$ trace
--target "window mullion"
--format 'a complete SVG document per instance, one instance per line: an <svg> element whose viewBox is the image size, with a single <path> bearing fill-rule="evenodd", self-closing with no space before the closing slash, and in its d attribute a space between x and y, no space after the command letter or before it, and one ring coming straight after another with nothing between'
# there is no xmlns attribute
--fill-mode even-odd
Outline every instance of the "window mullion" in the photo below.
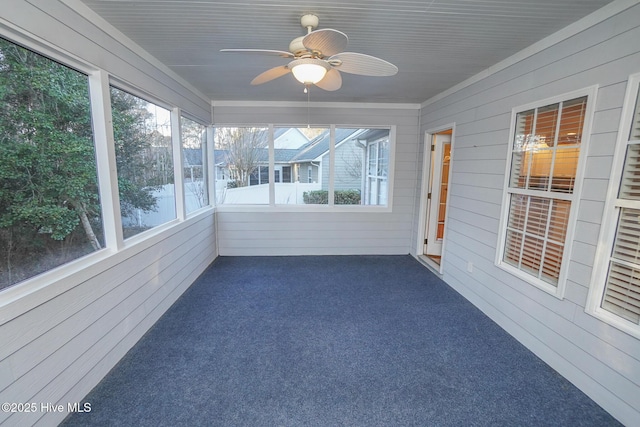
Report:
<svg viewBox="0 0 640 427"><path fill-rule="evenodd" d="M533 120L531 133L533 138L533 143L530 138L526 148L525 153L527 153L527 173L525 181L525 185L524 188L529 189L530 185L530 181L531 173L533 165L533 150L530 149L532 143L537 145L538 139L536 133L537 122L538 114L538 110L537 107L534 111L534 116Z"/></svg>
<svg viewBox="0 0 640 427"><path fill-rule="evenodd" d="M547 183L547 190L552 192L552 187L555 175L555 168L556 156L558 148L558 143L560 128L562 117L562 113L564 102L560 102L558 106L558 114L555 127L554 138L552 149L552 155L550 167L550 178Z"/></svg>
<svg viewBox="0 0 640 427"><path fill-rule="evenodd" d="M571 202L575 199L572 193L559 193L553 192L546 190L532 190L516 188L509 188L507 191L512 194L517 194L534 197L538 197L550 199L562 200Z"/></svg>
<svg viewBox="0 0 640 427"><path fill-rule="evenodd" d="M275 156L274 133L274 128L273 124L269 124L268 127L268 177L269 181L268 185L269 193L269 205L275 206ZM258 175L260 179L262 175L260 171Z"/></svg>
<svg viewBox="0 0 640 427"><path fill-rule="evenodd" d="M524 251L525 241L527 233L527 227L529 218L530 208L530 204L531 198L527 198L527 205L525 211L525 218L523 223L522 232L522 239L520 244L519 255L518 265L518 269L522 269L522 261L524 257Z"/></svg>
<svg viewBox="0 0 640 427"><path fill-rule="evenodd" d="M634 263L614 257L613 254L609 257L609 262L614 262L618 264L622 265L626 267L637 269L639 266L638 264Z"/></svg>
<svg viewBox="0 0 640 427"><path fill-rule="evenodd" d="M112 123L112 115L110 95L109 76L106 71L101 70L91 74L89 78L91 110L95 143L98 180L101 208L103 217L105 246L114 250L119 250L123 247L124 243L119 195L114 136L113 128L107 124Z"/></svg>
<svg viewBox="0 0 640 427"><path fill-rule="evenodd" d="M542 278L542 273L544 270L546 252L549 239L549 233L552 216L553 209L555 202L552 198L549 202L547 213L547 217L545 226L545 230L543 243L543 247L541 253L541 262L540 264L538 278Z"/></svg>
<svg viewBox="0 0 640 427"><path fill-rule="evenodd" d="M617 208L625 208L636 209L640 209L640 201L634 200L620 199L616 199L614 202L614 207Z"/></svg>
<svg viewBox="0 0 640 427"><path fill-rule="evenodd" d="M176 218L183 221L186 217L186 207L184 185L184 168L180 119L180 108L173 108L170 115L171 125L171 133L174 173L174 195L176 206Z"/></svg>
<svg viewBox="0 0 640 427"><path fill-rule="evenodd" d="M332 207L335 203L335 161L336 129L335 125L331 124L330 129L329 136L330 134L329 148L329 169L328 192L328 205Z"/></svg>
<svg viewBox="0 0 640 427"><path fill-rule="evenodd" d="M217 204L216 178L215 152L214 135L214 126L206 126L206 157L207 177L206 175L209 205L213 206Z"/></svg>

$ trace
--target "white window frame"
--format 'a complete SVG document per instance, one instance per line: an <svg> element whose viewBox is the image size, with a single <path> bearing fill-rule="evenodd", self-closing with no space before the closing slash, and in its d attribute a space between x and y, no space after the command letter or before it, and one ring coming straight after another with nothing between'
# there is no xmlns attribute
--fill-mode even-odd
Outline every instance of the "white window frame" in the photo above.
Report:
<svg viewBox="0 0 640 427"><path fill-rule="evenodd" d="M3 314L2 320L8 321L53 298L64 293L98 271L106 271L109 267L166 239L167 235L175 233L189 226L179 219L160 225L130 238L125 243L122 234L115 156L111 118L110 86L114 86L170 110L175 109L173 103L162 101L148 92L128 83L111 72L56 45L3 20L0 24L0 37L88 76L90 103L99 197L101 206L105 244L103 248L51 269L0 290L0 310ZM214 210L213 166L209 168L209 205L190 216L196 220ZM213 131L209 124L207 144L210 153L213 148ZM172 140L172 146L181 142ZM157 88L159 84L151 84Z"/></svg>
<svg viewBox="0 0 640 427"><path fill-rule="evenodd" d="M567 276L574 238L582 186L584 171L586 164L591 127L596 100L597 86L592 86L583 89L577 90L516 107L512 109L503 188L503 195L495 263L495 265L524 281L560 299L564 298ZM573 193L564 193L524 189L518 189L510 187L510 181L514 140L515 139L517 115L528 110L537 109L553 104L572 100L587 96L587 103L584 120L580 150L573 189ZM557 286L551 284L503 261L506 245L507 229L509 218L511 196L515 194L553 200L565 200L571 203L565 238L561 264Z"/></svg>
<svg viewBox="0 0 640 427"><path fill-rule="evenodd" d="M174 107L169 103L160 99L121 80L113 76L109 77L108 95L110 98L111 88L127 93L149 103L168 111L170 115L170 136L172 159L174 171L174 195L175 217L163 223L159 224L141 232L123 239L123 247L134 245L167 228L175 225L185 220L186 216L184 212L183 178L182 167L182 153L181 151L182 143L180 135L179 118L182 111L178 108ZM122 213L119 211L120 225L122 229ZM117 184L113 191L118 192ZM113 126L111 122L111 132L113 132ZM117 181L117 167L115 175ZM178 153L178 159L175 158Z"/></svg>
<svg viewBox="0 0 640 427"><path fill-rule="evenodd" d="M389 137L385 135L385 137L377 139L369 143L367 147L367 152L365 160L366 164L366 174L365 188L363 196L365 201L365 205L386 205L386 203L382 204L380 202L380 187L384 181L388 187L388 176L378 174L379 168L380 170L382 143L386 141L390 145ZM375 174L371 173L372 150L375 156L374 165ZM387 174L388 172L388 164L387 166Z"/></svg>
<svg viewBox="0 0 640 427"><path fill-rule="evenodd" d="M281 177L281 182L284 183L291 183L292 181L292 167L289 165L282 165L281 167L280 165ZM287 167L289 171L289 180L287 181L284 180L284 172Z"/></svg>
<svg viewBox="0 0 640 427"><path fill-rule="evenodd" d="M331 141L329 151L329 192L327 204L275 204L275 183L272 175L269 183L270 189L270 202L261 204L223 204L215 203L215 209L219 212L344 212L393 212L393 192L395 171L396 125L363 125L343 124L317 125L311 124L311 128L328 128L331 133ZM389 129L388 144L388 175L386 179L387 186L386 205L372 205L360 204L356 205L340 204L336 205L334 202L335 150L338 143L335 139L335 128L372 129ZM213 128L238 127L267 127L271 129L275 127L288 127L295 128L306 127L307 125L248 123L231 123L214 123ZM274 142L272 133L269 139L269 165L272 169L275 165L274 154ZM307 173L307 179L312 178L313 172L312 166L308 166ZM322 168L316 167L318 171L318 182L322 182ZM299 171L302 175L298 175L298 179L303 180L304 168Z"/></svg>
<svg viewBox="0 0 640 427"><path fill-rule="evenodd" d="M187 180L184 175L183 154L184 144L182 130L183 119L189 120L203 126L205 135L205 139L201 145L202 155L202 167L203 183L207 198L207 203L201 207L190 212L186 213L186 201L182 202L185 204L184 208L185 218L193 216L203 209L209 208L212 204L210 197L209 180L209 147L208 140L209 134L206 123L204 124L198 119L190 115L184 111L178 108L174 108L173 115L178 120L177 124L178 134L177 138L180 144L174 144L177 148L178 153L174 154L174 162L176 165L174 169L176 173L176 183L180 178L183 188L183 201L186 194L186 188Z"/></svg>
<svg viewBox="0 0 640 427"><path fill-rule="evenodd" d="M53 282L56 286L53 292L57 295L68 289L64 280L68 277L106 259L123 246L117 237L118 233L109 233L114 224L119 224L119 207L116 214L111 204L113 200L108 193L114 183L109 183L109 155L105 135L111 128L106 121L103 101L104 87L108 87L108 74L99 68L70 54L55 48L52 44L28 35L14 28L0 24L0 37L8 41L85 75L89 89L90 113L93 128L92 133L96 166L96 176L98 183L98 193L101 206L104 235L104 247L20 281L0 290L0 309L5 310L10 306L13 314L6 313L5 320L25 312L43 302L42 299L31 299L25 302L25 297L51 286ZM61 281L64 285L56 285Z"/></svg>
<svg viewBox="0 0 640 427"><path fill-rule="evenodd" d="M618 195L628 144L631 137L630 133L632 122L640 85L640 72L629 76L621 117L615 149L605 208L602 220L596 253L594 267L585 308L585 312L635 337L640 339L640 326L620 316L601 307L607 281L610 261L617 232L619 215L625 201L619 200ZM636 208L638 203L631 202Z"/></svg>

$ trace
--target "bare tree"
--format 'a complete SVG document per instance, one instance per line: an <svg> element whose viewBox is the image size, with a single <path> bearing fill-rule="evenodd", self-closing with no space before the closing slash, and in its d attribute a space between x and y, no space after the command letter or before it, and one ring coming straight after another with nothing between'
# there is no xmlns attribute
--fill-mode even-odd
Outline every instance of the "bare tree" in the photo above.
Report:
<svg viewBox="0 0 640 427"><path fill-rule="evenodd" d="M223 161L228 167L231 179L235 180L236 186L241 187L248 186L251 174L257 170L260 160L264 158L268 144L267 130L263 128L218 128L216 131L216 148L224 153Z"/></svg>
<svg viewBox="0 0 640 427"><path fill-rule="evenodd" d="M363 173L363 159L366 155L365 148L355 140L353 144L346 147L341 151L341 155L344 172L348 177L360 180Z"/></svg>
<svg viewBox="0 0 640 427"><path fill-rule="evenodd" d="M207 188L203 180L193 180L185 185L190 192L194 195L199 209L207 204L207 196L206 192Z"/></svg>

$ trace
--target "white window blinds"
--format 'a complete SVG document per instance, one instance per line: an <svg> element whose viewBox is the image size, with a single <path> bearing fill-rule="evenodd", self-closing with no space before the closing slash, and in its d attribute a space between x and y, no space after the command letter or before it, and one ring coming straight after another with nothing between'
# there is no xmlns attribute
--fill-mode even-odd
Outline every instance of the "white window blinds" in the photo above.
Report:
<svg viewBox="0 0 640 427"><path fill-rule="evenodd" d="M640 143L628 144L625 160L625 163L620 185L619 198L623 199L636 201L640 200Z"/></svg>
<svg viewBox="0 0 640 427"><path fill-rule="evenodd" d="M587 106L587 95L577 98L542 106L516 113L515 126L511 152L509 182L507 190L509 207L505 230L502 263L533 276L538 282L557 287L559 280L567 238L570 213L577 173Z"/></svg>
<svg viewBox="0 0 640 427"><path fill-rule="evenodd" d="M602 304L602 308L635 323L640 323L640 141L629 141L627 148L618 197L616 205L620 208L615 239L609 263L609 269ZM632 138L633 136L633 127L639 124L636 119L632 124ZM638 117L636 108L635 119ZM640 135L636 138L640 140Z"/></svg>

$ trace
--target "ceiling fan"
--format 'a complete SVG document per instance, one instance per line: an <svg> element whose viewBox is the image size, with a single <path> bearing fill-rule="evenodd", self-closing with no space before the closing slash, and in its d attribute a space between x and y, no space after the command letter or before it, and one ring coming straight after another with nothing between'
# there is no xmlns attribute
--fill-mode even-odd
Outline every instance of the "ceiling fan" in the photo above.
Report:
<svg viewBox="0 0 640 427"><path fill-rule="evenodd" d="M288 51L256 49L222 49L221 52L243 53L275 55L292 60L288 64L269 69L260 74L251 81L252 86L265 83L285 75L291 72L297 80L305 85L305 93L309 85L315 85L322 89L329 91L335 91L342 86L341 72L367 76L394 76L398 71L398 67L382 59L364 54L352 52L344 52L348 42L347 35L337 30L331 29L325 29L315 30L319 23L318 17L312 14L308 14L301 17L301 26L307 29L307 34L291 41Z"/></svg>

